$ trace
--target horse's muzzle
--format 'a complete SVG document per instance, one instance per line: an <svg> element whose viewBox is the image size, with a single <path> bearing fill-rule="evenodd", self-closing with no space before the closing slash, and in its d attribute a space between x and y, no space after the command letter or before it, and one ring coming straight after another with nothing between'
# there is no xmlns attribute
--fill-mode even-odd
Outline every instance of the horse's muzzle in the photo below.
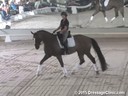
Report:
<svg viewBox="0 0 128 96"><path fill-rule="evenodd" d="M40 45L35 44L35 48L38 50L40 46Z"/></svg>

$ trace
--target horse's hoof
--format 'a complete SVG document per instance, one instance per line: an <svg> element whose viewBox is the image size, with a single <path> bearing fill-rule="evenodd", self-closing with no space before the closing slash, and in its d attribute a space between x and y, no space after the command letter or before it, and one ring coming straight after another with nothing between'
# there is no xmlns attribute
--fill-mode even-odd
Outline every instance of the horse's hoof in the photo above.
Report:
<svg viewBox="0 0 128 96"><path fill-rule="evenodd" d="M62 77L67 78L67 76L65 75Z"/></svg>
<svg viewBox="0 0 128 96"><path fill-rule="evenodd" d="M71 75L74 75L75 73L76 72L71 72Z"/></svg>
<svg viewBox="0 0 128 96"><path fill-rule="evenodd" d="M99 78L99 75L96 75L95 78Z"/></svg>
<svg viewBox="0 0 128 96"><path fill-rule="evenodd" d="M66 78L68 77L68 74L64 74L63 77Z"/></svg>
<svg viewBox="0 0 128 96"><path fill-rule="evenodd" d="M99 75L100 74L99 71L96 71L96 75Z"/></svg>
<svg viewBox="0 0 128 96"><path fill-rule="evenodd" d="M95 78L98 78L100 73L98 72L100 71L96 71L96 75Z"/></svg>
<svg viewBox="0 0 128 96"><path fill-rule="evenodd" d="M35 75L38 77L41 75L38 73Z"/></svg>
<svg viewBox="0 0 128 96"><path fill-rule="evenodd" d="M75 75L75 72L71 72L71 75Z"/></svg>
<svg viewBox="0 0 128 96"><path fill-rule="evenodd" d="M67 78L67 77L68 76L64 75L61 77L62 79Z"/></svg>

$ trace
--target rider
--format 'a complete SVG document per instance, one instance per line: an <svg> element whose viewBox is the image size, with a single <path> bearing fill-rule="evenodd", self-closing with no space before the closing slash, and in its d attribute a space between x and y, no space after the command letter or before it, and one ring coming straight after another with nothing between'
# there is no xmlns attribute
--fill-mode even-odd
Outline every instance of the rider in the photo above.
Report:
<svg viewBox="0 0 128 96"><path fill-rule="evenodd" d="M53 31L54 34L55 32L59 31L58 34L59 34L59 36L61 37L60 39L63 46L64 46L64 49L63 51L65 55L65 52L66 52L66 54L68 54L67 38L69 33L68 30L69 29L69 22L67 18L68 15L67 14L66 12L63 12L61 13L62 19L59 26L56 30ZM60 31L59 30L60 30Z"/></svg>
<svg viewBox="0 0 128 96"><path fill-rule="evenodd" d="M105 10L105 5L104 4L105 0L100 0L100 1L102 5L102 10Z"/></svg>

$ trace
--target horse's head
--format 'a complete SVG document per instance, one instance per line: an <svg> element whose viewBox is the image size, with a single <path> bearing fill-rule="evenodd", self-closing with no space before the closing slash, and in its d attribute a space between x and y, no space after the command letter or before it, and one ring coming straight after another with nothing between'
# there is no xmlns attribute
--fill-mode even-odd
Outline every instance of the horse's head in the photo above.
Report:
<svg viewBox="0 0 128 96"><path fill-rule="evenodd" d="M40 37L39 37L37 33L30 32L33 34L33 37L35 41L35 48L38 49L39 49L40 45L41 45L41 41L42 41Z"/></svg>

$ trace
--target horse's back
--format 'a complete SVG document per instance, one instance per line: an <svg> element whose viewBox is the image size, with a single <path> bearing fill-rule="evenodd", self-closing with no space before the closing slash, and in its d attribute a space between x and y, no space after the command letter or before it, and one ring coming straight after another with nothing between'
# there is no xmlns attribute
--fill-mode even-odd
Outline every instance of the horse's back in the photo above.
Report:
<svg viewBox="0 0 128 96"><path fill-rule="evenodd" d="M79 47L86 49L90 49L90 48L92 44L91 38L83 35L74 35L75 43L76 41L76 46Z"/></svg>
<svg viewBox="0 0 128 96"><path fill-rule="evenodd" d="M78 34L79 35L74 35L74 38L81 38L86 39L90 39L90 37L84 35Z"/></svg>
<svg viewBox="0 0 128 96"><path fill-rule="evenodd" d="M124 0L110 0L110 5L117 6L118 7L122 7L124 4Z"/></svg>

